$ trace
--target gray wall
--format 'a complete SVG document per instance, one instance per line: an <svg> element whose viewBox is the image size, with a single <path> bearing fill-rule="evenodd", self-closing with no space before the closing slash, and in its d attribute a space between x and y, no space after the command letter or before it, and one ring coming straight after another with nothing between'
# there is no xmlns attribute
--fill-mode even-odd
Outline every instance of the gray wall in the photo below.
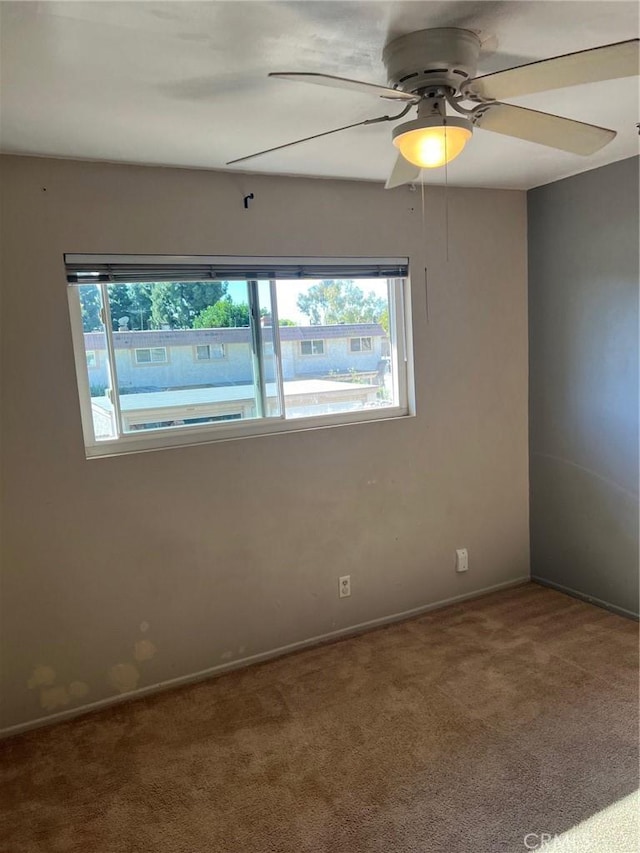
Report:
<svg viewBox="0 0 640 853"><path fill-rule="evenodd" d="M4 727L19 726L239 661L291 644L450 598L529 577L526 268L526 195L517 191L449 189L449 262L446 254L444 189L427 189L425 228L418 195L407 188L386 192L380 184L87 163L6 156L2 164L2 408L3 564L2 621ZM84 452L63 263L64 252L319 256L408 256L413 269L412 302L417 414L412 417L86 461ZM454 549L469 547L470 572L455 574ZM352 597L338 598L338 576L351 573ZM241 200L251 191L256 199L247 212ZM423 270L429 266L429 313Z"/></svg>
<svg viewBox="0 0 640 853"><path fill-rule="evenodd" d="M638 607L638 158L632 158L528 192L530 399L531 575L636 614Z"/></svg>

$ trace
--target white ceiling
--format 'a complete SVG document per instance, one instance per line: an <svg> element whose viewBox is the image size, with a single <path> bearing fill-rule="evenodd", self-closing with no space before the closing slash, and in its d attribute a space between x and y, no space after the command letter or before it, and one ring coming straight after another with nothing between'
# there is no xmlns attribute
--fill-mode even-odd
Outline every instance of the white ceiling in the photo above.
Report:
<svg viewBox="0 0 640 853"><path fill-rule="evenodd" d="M380 52L390 37L428 27L455 26L476 30L484 44L478 73L485 73L538 59L639 36L639 4L594 0L484 0L480 2L365 2L336 0L285 2L238 0L228 2L1 2L2 80L0 107L0 143L6 152L140 163L223 169L227 160L301 137L393 111L393 105L365 94L267 79L268 71L318 71L386 84ZM448 182L453 185L529 188L638 153L639 90L637 77L529 96L513 103L616 129L618 137L595 156L585 158L478 130L466 151L448 167ZM384 181L395 160L390 123L359 128L269 155L234 168L255 172L308 175ZM427 173L426 182L443 182L443 169Z"/></svg>

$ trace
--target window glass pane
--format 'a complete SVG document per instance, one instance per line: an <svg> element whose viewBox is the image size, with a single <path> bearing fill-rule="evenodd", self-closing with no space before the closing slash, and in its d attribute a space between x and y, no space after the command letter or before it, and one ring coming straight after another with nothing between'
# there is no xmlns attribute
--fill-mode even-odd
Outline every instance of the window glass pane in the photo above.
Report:
<svg viewBox="0 0 640 853"><path fill-rule="evenodd" d="M270 417L280 417L282 413L278 392L278 364L275 356L273 322L273 308L271 300L270 281L259 281L257 284L259 309L261 320L262 363L265 386L265 401L266 405L265 416Z"/></svg>
<svg viewBox="0 0 640 853"><path fill-rule="evenodd" d="M113 283L108 288L122 422L124 432L206 424L257 417L259 410L256 399L247 282L209 282Z"/></svg>
<svg viewBox="0 0 640 853"><path fill-rule="evenodd" d="M315 340L302 340L300 343L301 355L324 355L324 341L320 339Z"/></svg>
<svg viewBox="0 0 640 853"><path fill-rule="evenodd" d="M116 437L117 433L115 415L109 392L112 385L110 368L107 350L105 330L101 319L102 303L100 286L96 285L84 285L77 287L81 310L88 385L89 389L91 414L95 438L99 441Z"/></svg>
<svg viewBox="0 0 640 853"><path fill-rule="evenodd" d="M391 311L388 280L364 279L356 282L349 280L321 280L309 281L281 280L277 282L278 313L282 324L280 328L286 417L292 418L376 409L397 405L397 394L393 384L391 365L392 342L390 324Z"/></svg>

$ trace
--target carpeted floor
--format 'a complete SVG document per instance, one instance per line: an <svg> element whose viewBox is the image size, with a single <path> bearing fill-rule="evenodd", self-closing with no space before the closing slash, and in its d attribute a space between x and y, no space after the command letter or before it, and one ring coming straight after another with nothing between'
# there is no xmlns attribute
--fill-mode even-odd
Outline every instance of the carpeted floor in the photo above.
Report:
<svg viewBox="0 0 640 853"><path fill-rule="evenodd" d="M531 583L365 634L7 740L0 745L3 819L0 842L2 853L342 853L519 853L540 848L544 832L553 837L622 800L638 787L638 624ZM579 852L600 853L583 841Z"/></svg>

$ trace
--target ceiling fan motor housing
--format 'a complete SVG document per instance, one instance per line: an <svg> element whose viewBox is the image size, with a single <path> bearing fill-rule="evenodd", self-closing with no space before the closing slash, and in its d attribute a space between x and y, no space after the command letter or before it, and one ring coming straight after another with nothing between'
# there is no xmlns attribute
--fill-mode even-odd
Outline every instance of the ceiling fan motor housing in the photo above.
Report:
<svg viewBox="0 0 640 853"><path fill-rule="evenodd" d="M438 28L418 31L401 36L388 43L383 50L383 61L387 70L389 85L408 93L423 93L431 88L446 87L458 92L461 86L468 80L475 77L481 45L480 39L475 33L469 30L453 28Z"/></svg>

